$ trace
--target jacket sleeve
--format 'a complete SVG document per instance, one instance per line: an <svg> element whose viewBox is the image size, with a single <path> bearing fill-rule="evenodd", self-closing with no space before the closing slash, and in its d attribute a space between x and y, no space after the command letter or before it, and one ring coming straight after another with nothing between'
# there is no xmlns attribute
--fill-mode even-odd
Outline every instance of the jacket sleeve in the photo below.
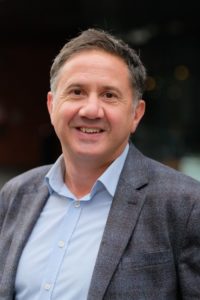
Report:
<svg viewBox="0 0 200 300"><path fill-rule="evenodd" d="M6 214L6 213L8 206L8 202L10 201L6 201L6 185L0 192L0 234L1 232L1 231L3 224Z"/></svg>
<svg viewBox="0 0 200 300"><path fill-rule="evenodd" d="M18 182L15 178L18 178L16 177L14 178L10 180L6 183L5 184L0 191L0 233L1 235L2 228L10 206L12 201L15 199L18 192L18 186L17 182Z"/></svg>
<svg viewBox="0 0 200 300"><path fill-rule="evenodd" d="M179 259L179 264L178 266L179 270L180 288L182 296L181 300L182 299L187 300L191 300L200 299L200 199L194 203L188 218L185 230L185 234L182 243Z"/></svg>

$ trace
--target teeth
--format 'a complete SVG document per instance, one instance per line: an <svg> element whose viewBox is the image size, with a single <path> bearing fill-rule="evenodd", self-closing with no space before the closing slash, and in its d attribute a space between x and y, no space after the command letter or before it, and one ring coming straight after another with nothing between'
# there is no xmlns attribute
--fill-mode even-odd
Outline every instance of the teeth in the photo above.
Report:
<svg viewBox="0 0 200 300"><path fill-rule="evenodd" d="M85 133L99 133L101 130L100 129L92 128L80 128L81 131Z"/></svg>

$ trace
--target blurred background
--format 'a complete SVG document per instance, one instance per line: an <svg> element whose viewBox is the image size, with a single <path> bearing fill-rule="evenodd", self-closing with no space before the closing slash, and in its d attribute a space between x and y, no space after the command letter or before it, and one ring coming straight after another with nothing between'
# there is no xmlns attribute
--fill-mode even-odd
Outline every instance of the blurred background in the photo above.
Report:
<svg viewBox="0 0 200 300"><path fill-rule="evenodd" d="M200 84L200 35L199 8L198 1L185 1L171 0L165 1L103 0L99 1L89 0L63 1L43 0L0 0L0 186L11 177L23 171L39 165L54 162L60 153L60 147L50 124L46 108L46 95L49 89L49 72L53 59L66 41L76 35L82 30L92 27L105 29L123 39L136 49L147 68L148 76L146 91L144 97L147 103L147 112L133 139L138 148L147 155L200 180Z"/></svg>

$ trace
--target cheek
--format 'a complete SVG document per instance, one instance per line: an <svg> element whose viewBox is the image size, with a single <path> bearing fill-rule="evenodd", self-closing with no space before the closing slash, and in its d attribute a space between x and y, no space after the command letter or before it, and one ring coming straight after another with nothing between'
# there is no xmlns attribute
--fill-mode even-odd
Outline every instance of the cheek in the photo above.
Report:
<svg viewBox="0 0 200 300"><path fill-rule="evenodd" d="M125 133L125 134L129 135L135 131L135 124L134 113L130 111L128 113L127 111L125 115L124 113L124 118L122 120L121 125L122 129Z"/></svg>
<svg viewBox="0 0 200 300"><path fill-rule="evenodd" d="M133 112L129 110L129 111L121 109L122 110L112 111L108 113L107 114L107 119L114 130L121 132L122 131L131 131L133 127L134 114Z"/></svg>
<svg viewBox="0 0 200 300"><path fill-rule="evenodd" d="M75 108L73 106L69 105L66 103L67 104L62 104L58 109L54 111L54 119L56 119L56 122L67 122L71 120L74 116L76 113Z"/></svg>

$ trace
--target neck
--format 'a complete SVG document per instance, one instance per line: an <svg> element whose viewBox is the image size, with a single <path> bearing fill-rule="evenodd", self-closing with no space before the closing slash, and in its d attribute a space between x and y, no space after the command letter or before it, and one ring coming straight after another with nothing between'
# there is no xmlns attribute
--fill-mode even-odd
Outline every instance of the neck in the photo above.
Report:
<svg viewBox="0 0 200 300"><path fill-rule="evenodd" d="M93 164L87 162L81 163L77 160L73 161L72 159L68 159L64 157L66 167L67 165L67 170L65 174L65 182L68 187L73 194L79 199L81 198L90 192L94 184L99 177L100 177L110 164L110 163L105 164L101 165Z"/></svg>

